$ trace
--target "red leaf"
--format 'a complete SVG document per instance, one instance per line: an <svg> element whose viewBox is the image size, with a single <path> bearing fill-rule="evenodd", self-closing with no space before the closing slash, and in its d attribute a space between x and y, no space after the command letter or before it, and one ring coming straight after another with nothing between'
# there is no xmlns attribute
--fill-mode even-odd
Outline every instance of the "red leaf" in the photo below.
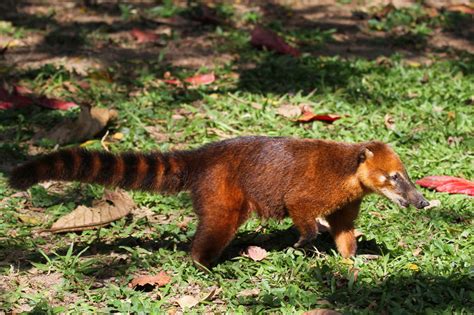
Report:
<svg viewBox="0 0 474 315"><path fill-rule="evenodd" d="M39 105L46 108L62 110L66 110L72 107L78 106L76 103L72 102L65 101L57 99L44 97L41 97L38 101L38 105Z"/></svg>
<svg viewBox="0 0 474 315"><path fill-rule="evenodd" d="M0 110L14 109L13 108L15 107L13 103L8 101L4 101L0 100Z"/></svg>
<svg viewBox="0 0 474 315"><path fill-rule="evenodd" d="M474 196L474 182L461 178L454 177L450 176L429 176L416 181L417 184L423 187L432 188L436 189L439 192L443 192L463 194Z"/></svg>
<svg viewBox="0 0 474 315"><path fill-rule="evenodd" d="M186 78L184 81L193 85L205 85L213 83L215 80L216 79L214 73L210 73L208 74L203 74L190 77Z"/></svg>
<svg viewBox="0 0 474 315"><path fill-rule="evenodd" d="M31 94L34 92L29 89L29 88L22 86L14 85L13 88L15 93L19 95L22 95Z"/></svg>
<svg viewBox="0 0 474 315"><path fill-rule="evenodd" d="M25 107L31 105L34 101L29 97L21 94L28 94L32 92L28 89L23 87L18 86L14 86L13 93L9 93L6 89L0 88L0 109L16 109Z"/></svg>
<svg viewBox="0 0 474 315"><path fill-rule="evenodd" d="M137 28L133 28L131 32L130 31L131 34L135 39L137 43L145 43L157 41L159 39L159 35L156 34L150 31L147 31L141 30Z"/></svg>
<svg viewBox="0 0 474 315"><path fill-rule="evenodd" d="M164 79L163 82L165 82L165 83L178 86L182 84L180 80L176 79Z"/></svg>
<svg viewBox="0 0 474 315"><path fill-rule="evenodd" d="M290 55L296 57L300 57L301 53L297 48L293 47L288 44L279 36L271 30L265 29L259 26L256 26L251 33L251 44L256 47L259 48L265 47L266 49L274 51L281 54L285 54Z"/></svg>
<svg viewBox="0 0 474 315"><path fill-rule="evenodd" d="M341 117L340 115L330 114L322 115L314 114L312 111L304 109L302 115L295 121L305 123L315 121L322 121L330 123L334 122L336 120L340 119Z"/></svg>

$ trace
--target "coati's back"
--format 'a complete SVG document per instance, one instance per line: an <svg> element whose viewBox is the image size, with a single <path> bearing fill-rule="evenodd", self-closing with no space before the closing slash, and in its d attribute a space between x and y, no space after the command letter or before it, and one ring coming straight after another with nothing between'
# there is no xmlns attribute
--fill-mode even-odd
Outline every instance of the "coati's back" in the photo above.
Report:
<svg viewBox="0 0 474 315"><path fill-rule="evenodd" d="M81 149L63 150L42 156L15 169L10 178L10 186L19 189L25 189L39 182L50 180L77 181L88 183L96 183L111 187L121 187L127 189L171 193L183 190L195 191L212 182L230 183L238 187L247 198L263 206L262 212L280 216L285 215L284 195L291 189L303 185L300 189L309 190L318 195L323 190L336 190L347 174L354 174L357 167L356 152L361 145L339 143L320 140L304 140L288 138L254 136L236 138L208 144L194 150L166 152L113 154L108 152L92 151Z"/></svg>

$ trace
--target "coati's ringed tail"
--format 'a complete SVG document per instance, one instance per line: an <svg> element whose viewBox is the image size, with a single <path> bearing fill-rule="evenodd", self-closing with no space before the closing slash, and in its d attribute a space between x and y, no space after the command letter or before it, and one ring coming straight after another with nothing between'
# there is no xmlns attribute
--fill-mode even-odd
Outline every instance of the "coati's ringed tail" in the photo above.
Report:
<svg viewBox="0 0 474 315"><path fill-rule="evenodd" d="M186 189L187 169L183 154L178 151L165 153L156 152L147 154L135 153L112 154L108 152L90 151L83 149L70 149L51 153L22 165L14 170L9 183L13 188L22 190L26 189L39 182L50 180L77 181L88 183L97 183L105 186L120 187L126 189L132 189L159 192L174 192Z"/></svg>

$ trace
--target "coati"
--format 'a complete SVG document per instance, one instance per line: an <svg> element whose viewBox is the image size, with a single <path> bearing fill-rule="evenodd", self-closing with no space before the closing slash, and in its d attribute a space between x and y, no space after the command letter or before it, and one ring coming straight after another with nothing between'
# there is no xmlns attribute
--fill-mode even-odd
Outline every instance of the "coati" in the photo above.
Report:
<svg viewBox="0 0 474 315"><path fill-rule="evenodd" d="M246 221L252 211L264 218L290 216L301 235L295 246L301 246L317 236L316 218L323 217L327 220L338 250L344 258L356 254L356 240L354 236L354 222L358 214L362 198L370 193L380 193L402 207L413 205L417 208L423 208L429 204L411 181L400 159L388 145L377 141L358 143L348 143L320 140L254 136L236 138L209 144L193 150L145 153L125 153L117 155L111 153L78 149L63 150L49 154L20 166L12 172L9 182L12 187L23 190L39 182L49 180L77 181L162 193L172 193L184 190L190 191L199 222L192 246L192 258L201 265L209 267L233 238L240 225Z"/></svg>

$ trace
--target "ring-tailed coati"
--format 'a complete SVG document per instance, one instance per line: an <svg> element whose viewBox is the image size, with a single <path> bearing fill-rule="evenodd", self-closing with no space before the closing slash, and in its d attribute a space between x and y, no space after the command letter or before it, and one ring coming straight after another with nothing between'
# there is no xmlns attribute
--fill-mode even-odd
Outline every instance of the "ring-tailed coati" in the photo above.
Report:
<svg viewBox="0 0 474 315"><path fill-rule="evenodd" d="M63 150L49 154L20 166L13 171L10 180L10 186L19 189L25 189L41 181L51 180L78 181L152 192L171 193L186 190L190 191L199 222L192 246L192 259L205 266L210 266L233 238L239 226L255 211L262 217L282 218L289 215L300 233L300 239L295 245L300 246L317 235L316 217L324 217L328 222L338 250L346 258L356 253L356 241L354 235L354 223L363 197L372 192L384 195L402 207L412 204L419 209L429 205L411 182L401 161L394 151L386 144L375 141L352 144L333 141L255 136L237 138L209 144L193 150L168 152L111 154L107 152L89 151L82 149Z"/></svg>

